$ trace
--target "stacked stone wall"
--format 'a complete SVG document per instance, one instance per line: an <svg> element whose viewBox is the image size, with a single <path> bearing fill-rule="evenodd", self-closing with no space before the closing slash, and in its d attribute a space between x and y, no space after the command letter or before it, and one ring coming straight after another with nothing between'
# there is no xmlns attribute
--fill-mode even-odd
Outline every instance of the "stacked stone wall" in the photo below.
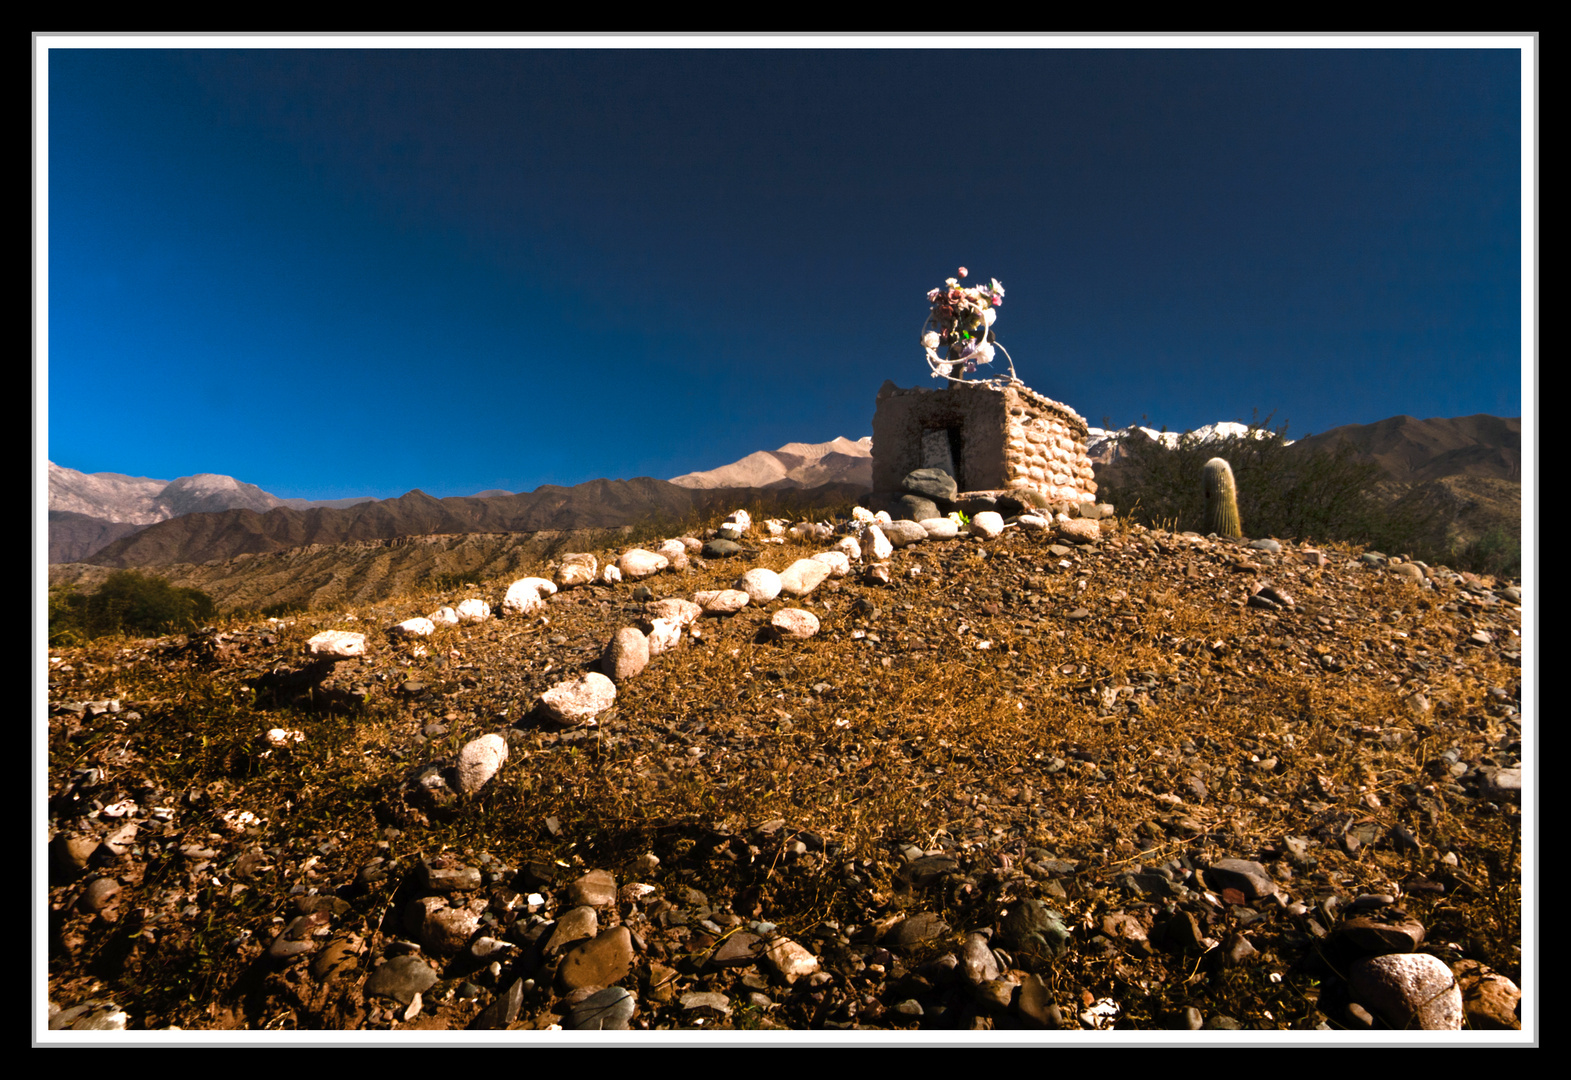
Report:
<svg viewBox="0 0 1571 1080"><path fill-rule="evenodd" d="M957 384L943 390L902 389L887 381L879 396L873 420L873 487L878 492L899 492L906 474L933 464L923 460L923 433L943 429L959 432L960 458L953 463L960 488L969 492L1035 490L1054 502L1094 503L1096 487L1092 465L1086 453L1087 423L1072 408L1044 397L1019 382L1008 384L980 383Z"/></svg>

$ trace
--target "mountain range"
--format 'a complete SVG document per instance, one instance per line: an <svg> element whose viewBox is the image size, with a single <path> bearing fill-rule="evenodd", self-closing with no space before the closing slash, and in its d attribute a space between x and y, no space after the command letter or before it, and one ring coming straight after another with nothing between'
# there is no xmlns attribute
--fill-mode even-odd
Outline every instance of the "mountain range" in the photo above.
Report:
<svg viewBox="0 0 1571 1080"><path fill-rule="evenodd" d="M376 597L413 574L503 572L541 543L583 530L605 530L664 521L673 526L695 515L757 504L786 515L791 508L848 504L871 489L871 439L838 438L821 444L790 443L711 470L664 479L597 480L570 487L547 485L528 493L486 492L470 497L435 498L417 489L392 500L349 499L326 503L284 500L230 477L203 473L168 482L113 473L85 474L50 463L50 583L90 586L116 568L155 566L179 585L202 588L222 604L300 602L343 594ZM1422 498L1445 508L1452 539L1467 540L1497 526L1521 536L1521 419L1479 415L1452 419L1391 418L1371 425L1349 425L1299 440L1305 452L1347 443L1359 460L1378 463L1389 500ZM1177 435L1133 427L1118 431L1093 430L1087 446L1099 472L1118 469L1120 445L1134 437L1176 443ZM1196 430L1200 438L1218 438L1246 430L1244 425L1223 423ZM342 565L345 556L363 562L366 551L376 556L351 572Z"/></svg>

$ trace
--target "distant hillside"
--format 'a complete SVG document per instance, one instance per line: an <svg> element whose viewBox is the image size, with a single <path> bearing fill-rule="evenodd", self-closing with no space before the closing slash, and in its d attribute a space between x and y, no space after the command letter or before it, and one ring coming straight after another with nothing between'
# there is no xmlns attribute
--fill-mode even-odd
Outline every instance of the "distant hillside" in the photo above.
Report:
<svg viewBox="0 0 1571 1080"><path fill-rule="evenodd" d="M1420 484L1452 476L1480 476L1521 483L1521 419L1479 415L1458 418L1421 420L1405 415L1366 425L1348 425L1302 439L1300 445L1308 451L1333 447L1341 442L1351 445L1362 459L1377 462L1390 480L1406 484Z"/></svg>
<svg viewBox="0 0 1571 1080"><path fill-rule="evenodd" d="M733 463L711 470L686 474L672 479L671 483L683 487L701 489L724 487L777 489L810 488L832 483L848 483L872 490L871 437L853 441L839 437L826 443L810 444L797 442L789 443L774 451L757 451Z"/></svg>
<svg viewBox="0 0 1571 1080"><path fill-rule="evenodd" d="M417 490L398 498L367 503L340 510L320 508L302 511L279 507L263 513L241 509L208 514L190 514L153 525L108 545L84 561L103 566L130 567L201 563L244 555L277 552L309 545L331 545L414 536L478 533L532 533L544 530L605 529L666 519L674 524L694 514L756 502L765 495L757 489L689 489L649 477L624 481L598 480L568 488L548 484L528 493L489 498L470 497L437 499ZM865 489L850 484L832 484L795 492L774 492L774 498L819 504L853 502Z"/></svg>
<svg viewBox="0 0 1571 1080"><path fill-rule="evenodd" d="M285 506L303 510L318 506L345 507L368 501L369 497L317 502L300 499L282 500L257 486L224 475L207 473L184 476L171 481L106 472L87 474L52 463L48 462L49 562L54 563L78 561L141 528L187 514L241 509L262 512Z"/></svg>
<svg viewBox="0 0 1571 1080"><path fill-rule="evenodd" d="M139 531L143 525L112 521L79 513L50 509L48 513L48 563L53 564L78 562L118 539Z"/></svg>
<svg viewBox="0 0 1571 1080"><path fill-rule="evenodd" d="M1432 525L1423 538L1434 553L1466 545L1497 531L1521 540L1521 419L1477 415L1468 417L1419 419L1403 415L1367 425L1347 425L1299 440L1288 448L1289 455L1311 455L1347 445L1357 461L1377 464L1382 478L1377 485L1377 495L1394 510L1418 508L1431 512ZM1107 448L1096 466L1097 483L1106 490L1123 486L1127 458ZM1125 439L1144 439L1154 435L1148 429L1119 433Z"/></svg>

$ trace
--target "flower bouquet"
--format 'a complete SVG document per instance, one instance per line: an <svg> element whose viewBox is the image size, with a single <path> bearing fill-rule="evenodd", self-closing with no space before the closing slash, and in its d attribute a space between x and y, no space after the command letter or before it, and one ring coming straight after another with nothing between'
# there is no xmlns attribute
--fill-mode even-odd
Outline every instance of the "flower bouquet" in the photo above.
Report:
<svg viewBox="0 0 1571 1080"><path fill-rule="evenodd" d="M921 340L933 378L947 378L952 382L964 381L962 376L977 370L978 364L990 364L1000 350L1009 364L1011 380L1015 377L1012 360L991 330L1004 297L1004 288L997 279L991 279L989 284L966 288L960 285L959 279L968 276L967 268L960 267L957 276L947 279L944 286L929 291L930 313L924 326ZM946 348L946 356L942 360L936 351L941 347Z"/></svg>

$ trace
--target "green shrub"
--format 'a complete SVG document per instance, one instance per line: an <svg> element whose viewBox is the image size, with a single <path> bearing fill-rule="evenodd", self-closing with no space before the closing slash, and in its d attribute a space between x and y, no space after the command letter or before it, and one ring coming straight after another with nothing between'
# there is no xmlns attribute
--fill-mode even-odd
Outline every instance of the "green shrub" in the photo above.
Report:
<svg viewBox="0 0 1571 1080"><path fill-rule="evenodd" d="M1455 570L1515 579L1521 577L1521 541L1497 525L1480 537L1466 544L1455 547L1447 556L1446 563Z"/></svg>
<svg viewBox="0 0 1571 1080"><path fill-rule="evenodd" d="M66 645L112 634L130 634L149 636L189 630L213 618L217 611L216 605L207 594L198 589L176 587L163 578L148 576L132 570L114 572L95 592L83 594L69 587L51 592L49 610L49 639L51 644Z"/></svg>
<svg viewBox="0 0 1571 1080"><path fill-rule="evenodd" d="M1140 524L1189 530L1205 529L1206 511L1202 482L1206 461L1215 457L1229 462L1236 484L1238 516L1249 536L1325 542L1333 540L1372 545L1388 551L1413 551L1433 525L1434 509L1414 506L1395 507L1379 494L1380 467L1372 462L1359 462L1351 445L1309 452L1287 444L1285 423L1275 430L1261 423L1243 434L1205 442L1186 434L1173 450L1154 440L1130 439L1124 443L1124 456L1110 472L1104 490L1106 497Z"/></svg>

